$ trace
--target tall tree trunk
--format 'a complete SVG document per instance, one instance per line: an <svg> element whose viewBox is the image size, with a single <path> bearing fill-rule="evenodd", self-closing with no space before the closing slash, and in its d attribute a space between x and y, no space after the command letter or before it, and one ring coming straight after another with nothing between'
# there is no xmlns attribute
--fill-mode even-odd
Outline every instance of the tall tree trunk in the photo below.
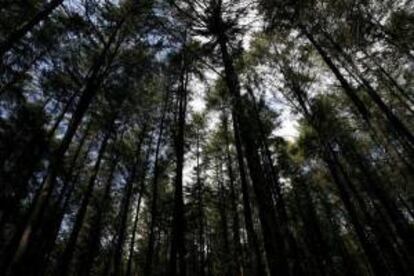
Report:
<svg viewBox="0 0 414 276"><path fill-rule="evenodd" d="M14 267L18 266L21 259L25 253L29 242L32 236L33 231L38 228L40 220L44 214L45 209L49 202L51 194L54 190L56 184L56 180L59 174L65 154L69 147L72 140L97 92L105 76L104 74L100 74L102 68L105 64L109 65L114 57L115 53L111 54L108 60L108 54L124 21L125 20L121 20L111 35L107 43L91 69L86 80L86 84L69 124L61 143L51 156L48 176L44 184L41 188L35 202L34 202L23 231L19 233L17 238L18 242L15 250L5 262L4 269L6 275L11 274Z"/></svg>
<svg viewBox="0 0 414 276"><path fill-rule="evenodd" d="M71 95L61 112L57 118L51 129L49 130L48 135L48 141L51 142L54 136L56 131L63 120L66 114L73 104L80 91L79 90L77 91Z"/></svg>
<svg viewBox="0 0 414 276"><path fill-rule="evenodd" d="M339 252L342 260L342 264L343 274L347 276L354 276L355 274L360 275L364 275L363 271L367 274L369 269L368 267L366 273L360 264L364 262L362 262L350 253L343 238L340 235L340 223L333 212L333 207L330 203L326 194L325 190L322 190L322 188L317 186L318 195L322 205L324 213L325 213L328 221L329 229L332 233L333 240L330 242L339 247Z"/></svg>
<svg viewBox="0 0 414 276"><path fill-rule="evenodd" d="M251 131L252 127L250 118L243 111L240 93L240 85L237 73L234 68L233 61L228 52L227 43L227 38L225 33L219 33L218 38L225 70L225 78L232 99L232 103L237 120L243 122L243 125L240 125L240 136L245 148L247 162L252 180L255 193L258 200L259 217L261 222L263 235L265 242L265 249L269 267L272 275L280 274L285 275L289 275L289 267L286 256L286 250L283 239L278 233L278 223L274 213L276 213L271 195L271 188L264 178L264 173L260 163L260 158L258 152L258 148L256 139ZM224 23L220 22L220 25Z"/></svg>
<svg viewBox="0 0 414 276"><path fill-rule="evenodd" d="M37 275L43 275L45 272L49 261L49 257L53 249L65 214L69 206L72 194L81 174L82 169L80 164L85 164L93 143L90 143L85 150L83 155L80 159L79 156L88 137L91 123L89 123L84 132L79 142L78 147L73 157L67 173L67 176L57 198L54 202L51 202L49 208L51 211L50 221L44 221L43 218L41 222L42 226L36 236L38 237L35 245L30 245L30 246L34 252L32 254L28 254L31 261L35 260L35 267L30 270Z"/></svg>
<svg viewBox="0 0 414 276"><path fill-rule="evenodd" d="M149 160L150 148L149 148L146 155L142 170L140 182L140 187L138 193L139 193L137 203L135 210L135 216L132 231L132 236L130 241L128 258L127 267L125 275L128 276L132 276L132 266L134 255L135 246L136 240L136 236L138 228L138 222L141 204L142 199L145 189L145 183L147 171L148 170L147 163ZM151 144L150 142L149 145Z"/></svg>
<svg viewBox="0 0 414 276"><path fill-rule="evenodd" d="M348 213L352 224L363 249L370 263L374 273L390 273L384 262L377 249L369 239L361 222L356 208L351 200L351 191L353 184L349 182L348 178L341 169L338 158L330 143L326 141L324 137L320 136L321 145L324 151L323 153L323 157L328 166L331 175L335 183L338 188L340 197L343 202ZM298 86L294 85L292 89L301 107L305 117L314 128L319 132L320 130L314 122L312 118L311 112L305 102L304 96L307 95ZM343 175L340 175L342 171Z"/></svg>
<svg viewBox="0 0 414 276"><path fill-rule="evenodd" d="M234 275L235 271L233 270L232 259L233 257L230 252L230 246L228 232L229 234L228 226L226 206L227 198L227 191L224 187L223 180L224 176L223 174L222 161L218 156L216 159L216 164L215 168L216 174L216 178L218 189L217 188L218 198L218 208L220 219L219 225L220 225L221 234L223 245L221 249L222 251L220 255L221 256L220 261L224 268L224 275L229 276Z"/></svg>
<svg viewBox="0 0 414 276"><path fill-rule="evenodd" d="M259 243L258 238L254 229L251 206L247 179L244 162L244 156L240 138L239 127L234 114L233 115L233 129L234 133L238 164L240 176L241 188L243 200L243 212L249 247L252 254L250 254L251 263L254 268L253 268L255 275L260 276L266 275L264 267L265 267L261 252Z"/></svg>
<svg viewBox="0 0 414 276"><path fill-rule="evenodd" d="M336 154L330 145L325 144L324 147L325 161L326 161L332 177L337 185L341 198L349 214L350 218L352 224L363 249L370 263L374 273L380 275L389 275L390 272L384 263L384 261L380 255L377 248L375 247L369 239L363 226L360 221L357 211L353 203L352 203L348 185L346 183L346 178L341 177L340 172L337 166L338 161L337 160Z"/></svg>
<svg viewBox="0 0 414 276"><path fill-rule="evenodd" d="M180 80L180 87L178 91L179 102L178 113L178 130L177 136L175 139L176 163L176 171L174 199L173 226L172 233L169 274L173 276L177 275L186 276L185 245L185 223L184 212L183 187L184 148L185 144L185 129L187 105L187 92L188 76L186 56L182 53L182 64ZM178 259L178 271L177 268L177 257Z"/></svg>
<svg viewBox="0 0 414 276"><path fill-rule="evenodd" d="M118 162L118 153L115 153L115 155L112 159L111 164L109 169L109 173L104 186L104 193L101 200L97 204L96 215L92 223L93 224L88 235L87 248L86 252L84 256L80 256L80 263L78 271L80 276L89 276L95 260L99 252L100 245L100 241L102 236L103 227L103 220L106 210L110 204L111 198L111 189L112 185Z"/></svg>
<svg viewBox="0 0 414 276"><path fill-rule="evenodd" d="M242 247L240 241L240 226L238 212L238 197L236 196L235 185L235 179L234 175L231 155L230 150L230 145L228 127L228 121L227 114L224 114L223 123L225 133L226 149L226 158L228 174L229 178L229 182L231 205L232 212L233 218L232 230L233 234L233 257L235 260L235 266L236 266L234 271L235 275L243 275L243 271L242 254L243 256Z"/></svg>
<svg viewBox="0 0 414 276"><path fill-rule="evenodd" d="M204 251L205 245L204 217L203 196L203 184L201 178L200 152L200 129L197 128L196 133L196 170L197 192L197 205L198 209L199 229L198 237L199 247L199 276L205 276L206 272L205 265L205 255Z"/></svg>
<svg viewBox="0 0 414 276"><path fill-rule="evenodd" d="M313 265L317 275L331 275L330 273L337 275L340 274L335 268L329 255L328 256L329 248L324 239L320 226L320 222L315 209L313 200L309 190L308 183L299 175L294 181L294 185L293 189L298 210L299 213L302 218L304 224L305 238L306 243L311 255L311 259L315 260Z"/></svg>
<svg viewBox="0 0 414 276"><path fill-rule="evenodd" d="M5 54L9 51L36 26L43 21L47 19L50 15L58 6L62 4L64 0L53 0L45 5L43 9L27 22L25 23L16 30L11 33L0 45L0 60L2 60Z"/></svg>
<svg viewBox="0 0 414 276"><path fill-rule="evenodd" d="M309 32L305 26L299 24L299 27L301 30L312 44L327 65L340 83L346 94L350 99L355 106L362 117L368 124L370 120L370 113L363 102L361 100L356 94L354 90L348 82L341 73L337 67L330 58L324 49L318 44L313 35Z"/></svg>
<svg viewBox="0 0 414 276"><path fill-rule="evenodd" d="M166 117L169 101L169 90L167 90L166 93L161 117L159 127L159 132L155 152L154 168L153 172L152 191L152 196L150 208L150 214L151 212L150 221L150 227L148 241L148 246L146 256L146 261L144 269L144 275L148 276L152 276L153 272L152 270L153 266L153 262L156 230L158 216L158 212L159 174L159 156L161 148L162 143Z"/></svg>
<svg viewBox="0 0 414 276"><path fill-rule="evenodd" d="M84 194L81 205L76 215L76 219L70 236L66 246L63 252L61 257L61 261L57 269L60 275L64 276L70 274L70 270L69 266L71 264L79 234L82 228L86 214L94 189L96 181L100 168L106 149L111 134L111 130L107 130L100 147L99 153L93 169L92 174L89 179L88 185Z"/></svg>
<svg viewBox="0 0 414 276"><path fill-rule="evenodd" d="M279 179L279 172L276 170L267 140L259 109L254 96L253 91L249 85L246 89L251 99L253 107L254 116L256 120L259 131L259 136L264 158L263 156L265 167L269 180L273 183L272 187L275 195L276 209L280 222L280 227L281 235L285 238L286 246L288 253L293 259L295 263L293 266L293 274L303 274L304 272L302 266L302 257L296 241L288 226L289 222L287 210L284 198L282 193L281 186Z"/></svg>
<svg viewBox="0 0 414 276"><path fill-rule="evenodd" d="M123 198L119 215L118 215L121 219L117 235L114 254L113 263L114 264L112 273L110 275L115 276L121 275L122 258L122 254L126 236L127 230L127 225L128 215L133 194L133 185L136 179L137 172L139 164L142 162L141 156L141 151L142 145L146 135L146 125L144 125L142 129L135 154L135 161L131 168L129 177L125 185Z"/></svg>
<svg viewBox="0 0 414 276"><path fill-rule="evenodd" d="M340 55L342 55L347 62L349 63L351 67L355 72L358 77L366 88L366 91L370 97L373 101L386 117L393 129L397 132L403 137L410 143L413 148L414 146L414 136L404 123L402 122L386 104L381 97L377 92L371 85L368 80L364 77L354 63L351 57L347 55L340 45L328 34L325 31L324 34L332 44Z"/></svg>

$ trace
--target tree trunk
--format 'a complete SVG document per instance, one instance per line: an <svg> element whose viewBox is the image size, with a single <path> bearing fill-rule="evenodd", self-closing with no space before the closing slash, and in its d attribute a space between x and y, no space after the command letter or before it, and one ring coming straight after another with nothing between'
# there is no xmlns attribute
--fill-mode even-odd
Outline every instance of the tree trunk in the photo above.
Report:
<svg viewBox="0 0 414 276"><path fill-rule="evenodd" d="M414 137L410 130L404 124L394 113L386 104L382 99L380 95L375 90L368 81L361 73L354 63L351 57L346 54L340 45L333 40L330 35L329 36L325 31L325 35L335 48L339 54L340 54L347 60L358 77L366 88L366 91L370 97L373 101L386 117L393 129L397 132L403 137L410 143L411 147L414 147Z"/></svg>
<svg viewBox="0 0 414 276"><path fill-rule="evenodd" d="M325 51L317 42L314 38L312 34L308 31L306 27L300 24L298 26L315 48L324 61L333 73L341 85L347 95L356 107L358 111L364 120L369 124L370 118L370 113L363 102L361 100L356 94L354 90L348 82L344 77Z"/></svg>
<svg viewBox="0 0 414 276"><path fill-rule="evenodd" d="M259 243L258 238L254 229L252 214L252 208L251 210L249 191L247 179L244 162L244 156L240 138L238 123L235 119L235 115L233 113L233 128L235 139L235 143L236 147L238 164L240 175L241 188L243 200L243 211L249 247L252 254L250 254L251 263L253 267L255 275L260 276L266 275L264 261L263 261Z"/></svg>
<svg viewBox="0 0 414 276"><path fill-rule="evenodd" d="M117 236L113 260L114 264L112 274L110 275L115 276L121 275L122 258L122 254L127 230L127 225L128 215L133 194L133 185L136 178L138 166L142 162L141 155L140 157L142 145L146 135L146 126L144 125L142 129L135 154L135 161L131 168L129 177L125 185L123 198L119 215L118 215L121 219Z"/></svg>
<svg viewBox="0 0 414 276"><path fill-rule="evenodd" d="M35 257L28 257L33 259L40 258L36 261L36 268L31 269L35 274L38 270L38 275L44 275L49 262L49 258L54 246L65 214L69 206L71 197L75 187L78 183L82 170L79 164L84 165L93 143L90 143L86 149L84 154L79 160L79 156L84 145L88 137L91 123L89 123L80 141L77 149L73 157L67 173L67 176L55 202L52 202L49 207L55 214L51 216L51 222L47 222L41 221L42 227L37 240L40 240L40 245L30 245L34 252L31 254ZM75 174L75 169L77 170Z"/></svg>
<svg viewBox="0 0 414 276"><path fill-rule="evenodd" d="M130 242L129 249L129 253L126 272L125 275L128 276L132 276L132 264L134 256L134 248L136 240L136 234L138 226L138 222L142 198L145 190L145 184L146 176L148 168L146 163L149 161L149 157L150 149L148 149L147 152L145 159L145 163L143 165L141 176L139 192L137 203L135 210L136 214L135 215L132 231L132 236Z"/></svg>
<svg viewBox="0 0 414 276"><path fill-rule="evenodd" d="M346 175L341 176L341 169L339 166L339 161L333 148L324 138L320 136L321 145L324 151L323 156L324 160L328 166L331 175L335 183L338 188L340 197L343 202L348 213L352 224L363 249L368 259L375 274L381 275L381 271L384 273L389 273L388 269L386 266L377 249L369 239L359 218L358 213L351 199L351 191L353 184L348 182L350 181ZM298 100L306 119L307 119L312 126L319 132L318 128L314 123L311 113L305 103L304 97L305 93L298 87L296 86L291 88ZM345 173L343 169L342 173Z"/></svg>
<svg viewBox="0 0 414 276"><path fill-rule="evenodd" d="M169 91L167 90L166 92L162 114L160 121L159 130L155 153L154 168L153 174L152 189L152 198L150 208L151 217L150 220L150 230L148 241L148 245L146 257L146 261L144 269L144 275L148 276L152 276L153 259L155 242L155 229L157 225L158 211L158 194L159 170L159 156L163 137L164 127L168 107L169 99Z"/></svg>
<svg viewBox="0 0 414 276"><path fill-rule="evenodd" d="M187 63L185 55L182 53L182 62L180 86L178 93L179 100L178 115L178 131L177 136L175 139L176 163L176 171L174 199L174 204L173 223L170 261L169 274L173 276L177 275L186 276L185 243L185 223L183 193L183 172L184 162L185 130L187 103L187 90L188 78ZM178 259L178 271L177 268L177 257Z"/></svg>
<svg viewBox="0 0 414 276"><path fill-rule="evenodd" d="M227 114L224 114L223 123L225 133L226 149L226 158L229 180L230 187L230 191L231 207L233 216L232 220L233 220L232 230L233 234L233 257L235 260L235 266L234 275L243 275L243 271L244 271L243 267L242 258L243 252L242 247L240 241L240 226L238 212L238 197L236 196L235 185L235 179L234 175L233 170L232 160L230 152L230 143L228 135L228 123Z"/></svg>
<svg viewBox="0 0 414 276"><path fill-rule="evenodd" d="M218 198L218 208L220 219L219 223L220 227L223 245L222 250L223 250L219 256L221 256L220 261L224 268L224 275L227 276L235 275L235 271L233 270L232 259L234 256L231 255L228 233L229 232L228 228L227 213L226 209L227 209L226 203L227 201L227 191L224 187L223 182L224 175L223 174L222 161L218 156L216 159L216 178L218 189L217 188Z"/></svg>
<svg viewBox="0 0 414 276"><path fill-rule="evenodd" d="M105 152L111 134L111 130L108 130L101 144L97 159L93 168L91 177L89 179L88 185L84 194L81 205L76 215L76 219L70 236L66 246L63 252L61 257L61 261L58 268L59 274L63 276L70 274L70 267L75 250L76 245L80 231L82 228L86 214L94 189L96 181Z"/></svg>
<svg viewBox="0 0 414 276"><path fill-rule="evenodd" d="M254 134L249 130L253 129L249 117L243 113L243 109L241 104L240 87L239 80L234 68L233 61L228 52L227 45L227 39L225 33L220 33L218 38L225 69L225 78L231 96L234 113L238 122L244 122L240 127L240 136L246 151L246 158L252 180L255 193L258 200L259 217L261 222L263 235L265 242L265 249L270 271L272 275L280 274L285 275L289 275L289 271L284 244L282 237L277 233L278 223L275 216L275 210L271 194L271 189L264 179L264 174L260 162L260 158L257 151L258 147Z"/></svg>
<svg viewBox="0 0 414 276"><path fill-rule="evenodd" d="M264 156L263 158L269 181L273 183L272 187L275 195L276 209L280 222L280 233L285 239L287 251L295 263L293 266L293 274L303 274L304 272L302 266L302 257L295 239L288 226L289 222L287 210L281 189L281 185L279 179L279 173L275 168L265 132L265 131L257 104L252 89L248 86L246 90L250 96L252 102L254 115L259 129L259 136Z"/></svg>
<svg viewBox="0 0 414 276"><path fill-rule="evenodd" d="M346 183L346 179L340 176L340 173L337 166L338 161L335 153L330 145L324 145L325 153L325 161L326 161L332 177L337 185L341 198L348 212L353 226L361 244L364 251L368 259L375 274L382 275L386 274L387 275L390 273L383 260L379 254L378 250L372 243L369 239L365 231L363 226L360 221L357 211L354 205L351 201L351 197L348 186Z"/></svg>
<svg viewBox="0 0 414 276"><path fill-rule="evenodd" d="M68 149L71 142L97 92L102 81L105 76L103 74L99 74L107 59L107 56L111 46L115 40L124 20L115 29L101 53L92 67L86 80L86 84L75 110L70 121L66 132L58 148L52 154L50 160L50 166L48 176L44 184L41 188L31 211L25 224L24 229L17 239L19 240L14 253L10 254L10 258L5 261L5 275L11 274L14 267L18 265L22 257L25 253L29 242L32 236L33 231L38 228L40 220L44 214L45 210L56 184L56 180L60 172L65 153ZM106 62L110 64L111 60ZM111 59L115 56L112 54Z"/></svg>
<svg viewBox="0 0 414 276"><path fill-rule="evenodd" d="M196 171L197 191L198 189L197 195L199 227L198 239L199 239L199 276L205 276L205 255L204 250L205 246L204 219L203 196L203 186L201 178L200 153L200 132L197 128L196 137Z"/></svg>
<svg viewBox="0 0 414 276"><path fill-rule="evenodd" d="M104 193L102 199L98 203L96 216L94 220L88 236L87 248L85 256L80 256L79 275L82 276L89 276L95 260L99 252L100 245L100 241L102 236L103 224L103 220L105 213L106 209L110 203L111 199L111 189L114 177L118 162L118 156L115 152L115 157L112 159L110 168L109 169L109 174L105 183L104 189Z"/></svg>

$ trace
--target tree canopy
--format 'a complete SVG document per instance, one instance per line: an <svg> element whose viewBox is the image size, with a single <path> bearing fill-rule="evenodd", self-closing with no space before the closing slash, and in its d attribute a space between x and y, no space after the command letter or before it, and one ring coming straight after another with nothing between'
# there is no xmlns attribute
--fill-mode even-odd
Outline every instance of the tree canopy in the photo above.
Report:
<svg viewBox="0 0 414 276"><path fill-rule="evenodd" d="M34 275L84 276L181 275L207 276L386 275L395 276L412 275L414 266L414 2L406 0L304 0L283 0L1 0L0 12L0 274L5 276Z"/></svg>

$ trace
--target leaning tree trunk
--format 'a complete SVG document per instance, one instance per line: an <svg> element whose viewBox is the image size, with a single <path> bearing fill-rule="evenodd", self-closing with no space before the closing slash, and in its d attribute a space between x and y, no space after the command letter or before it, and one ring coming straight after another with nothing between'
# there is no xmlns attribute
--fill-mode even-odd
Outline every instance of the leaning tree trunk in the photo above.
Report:
<svg viewBox="0 0 414 276"><path fill-rule="evenodd" d="M95 97L104 78L104 74L100 74L101 70L107 62L108 66L114 57L114 52L110 57L108 61L107 58L112 44L113 44L124 21L120 21L104 48L91 69L86 80L86 84L75 110L70 121L66 132L58 148L54 151L50 160L50 166L48 176L44 184L41 188L34 203L26 223L22 232L18 233L16 249L5 262L4 269L6 275L11 274L14 267L18 266L27 249L28 244L34 231L39 227L39 222L43 216L51 195L56 185L56 181L60 171L65 154L89 107Z"/></svg>
<svg viewBox="0 0 414 276"><path fill-rule="evenodd" d="M340 196L350 217L350 219L358 238L375 274L380 275L384 275L381 273L387 273L389 271L384 262L377 249L374 245L369 239L359 218L358 213L354 205L351 200L351 196L348 185L346 183L346 178L342 177L337 165L338 161L335 153L331 145L325 143L324 148L325 162L326 160L327 164L332 177L337 185Z"/></svg>
<svg viewBox="0 0 414 276"><path fill-rule="evenodd" d="M381 275L381 271L387 273L388 269L374 244L369 239L361 222L356 208L351 199L351 191L353 184L348 182L348 176L341 174L341 169L339 165L339 161L335 152L332 148L332 145L326 141L323 137L319 137L321 145L323 149L323 158L327 165L331 175L338 189L340 197L345 207L349 214L350 219L358 238L372 268L375 274ZM304 98L305 92L301 90L298 86L293 86L292 90L295 94L304 115L311 125L313 125L319 133L319 129L315 125L312 118L311 112L305 102Z"/></svg>
<svg viewBox="0 0 414 276"><path fill-rule="evenodd" d="M377 92L371 85L368 80L364 77L354 63L351 57L345 53L345 52L342 48L330 35L325 32L325 35L335 48L339 54L343 56L350 65L355 72L357 76L365 87L366 87L366 91L372 100L387 118L391 127L404 138L410 143L411 147L414 147L414 136L404 123L394 113L386 104L381 97Z"/></svg>
<svg viewBox="0 0 414 276"><path fill-rule="evenodd" d="M39 230L39 234L36 235L36 245L30 245L33 253L29 254L29 258L35 260L35 267L30 270L35 272L33 273L40 272L35 275L41 275L45 274L50 254L53 249L65 214L69 206L72 194L79 179L82 171L81 166L85 163L93 143L90 142L81 158L78 158L88 137L91 123L89 123L82 137L79 142L78 147L73 157L67 173L67 177L65 177L64 183L55 202L51 202L49 207L52 213L50 221L41 221L42 226Z"/></svg>
<svg viewBox="0 0 414 276"><path fill-rule="evenodd" d="M315 48L324 61L340 83L346 94L350 99L357 109L360 114L364 120L368 123L370 122L370 113L360 98L356 94L354 90L348 82L341 73L337 67L330 58L324 49L318 44L313 35L309 32L305 26L299 24L299 27L305 35Z"/></svg>

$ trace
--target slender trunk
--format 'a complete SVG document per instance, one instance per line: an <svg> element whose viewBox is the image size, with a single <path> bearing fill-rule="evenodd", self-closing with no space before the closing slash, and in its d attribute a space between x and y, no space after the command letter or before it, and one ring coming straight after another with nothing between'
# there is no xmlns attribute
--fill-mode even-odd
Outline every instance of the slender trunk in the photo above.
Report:
<svg viewBox="0 0 414 276"><path fill-rule="evenodd" d="M350 253L343 238L340 235L340 222L338 222L337 217L333 212L333 207L330 203L326 194L327 193L318 186L317 194L321 202L323 209L324 213L325 213L330 227L328 233L332 233L333 240L330 242L339 247L339 251L342 261L342 268L344 272L343 274L347 276L371 274L367 271L366 273L360 265L363 263L365 264L365 257L362 263L359 257L358 259ZM369 268L364 265L365 269L369 270Z"/></svg>
<svg viewBox="0 0 414 276"><path fill-rule="evenodd" d="M113 260L114 264L113 270L111 274L113 276L117 276L121 274L122 256L123 249L127 230L127 225L128 215L133 194L133 185L136 178L137 172L138 167L142 160L140 155L143 142L147 133L146 132L146 126L143 126L140 136L135 154L135 161L131 169L130 174L127 181L125 185L125 189L119 215L117 216L121 218L115 246L114 256Z"/></svg>
<svg viewBox="0 0 414 276"><path fill-rule="evenodd" d="M109 174L105 183L104 189L104 193L102 198L98 204L96 217L94 219L93 224L88 235L87 250L85 255L80 257L79 275L84 276L90 275L94 262L98 254L100 246L100 241L102 236L103 224L103 218L110 203L111 197L111 189L116 169L118 162L118 154L115 152L115 156L112 160L109 170Z"/></svg>
<svg viewBox="0 0 414 276"><path fill-rule="evenodd" d="M141 175L139 193L137 203L135 210L135 216L132 231L132 236L130 242L129 249L129 253L126 272L125 276L132 276L132 264L134 256L134 250L136 239L136 235L138 228L138 222L140 210L141 203L145 188L145 182L147 171L147 167L146 163L148 162L149 158L150 149L148 149L147 152Z"/></svg>
<svg viewBox="0 0 414 276"><path fill-rule="evenodd" d="M185 129L187 105L187 91L188 75L187 66L184 53L182 59L181 79L180 82L179 94L178 121L178 131L176 139L175 137L176 165L176 173L175 184L174 203L173 224L172 235L169 274L173 276L178 275L186 276L185 245L185 234L184 236L185 226L183 192L183 178L184 156L185 134ZM178 271L177 269L177 256L178 258Z"/></svg>
<svg viewBox="0 0 414 276"><path fill-rule="evenodd" d="M393 129L396 131L410 143L413 148L414 146L414 136L404 123L398 118L382 99L380 95L377 92L371 85L366 78L364 78L359 70L354 63L351 57L347 55L340 45L335 41L326 33L324 33L329 40L338 52L340 54L347 60L358 77L366 88L366 91L370 97L377 106L385 115Z"/></svg>
<svg viewBox="0 0 414 276"><path fill-rule="evenodd" d="M218 187L217 191L218 195L218 208L220 219L220 227L223 244L222 252L221 257L221 262L224 268L224 275L229 276L234 275L234 271L232 269L232 257L235 257L230 254L230 249L228 233L229 232L228 227L227 214L226 210L227 208L226 204L227 200L227 192L223 184L223 171L221 159L217 157L216 160L216 179Z"/></svg>
<svg viewBox="0 0 414 276"><path fill-rule="evenodd" d="M58 6L62 4L64 0L53 0L45 5L44 9L38 13L32 18L27 22L11 33L0 45L0 60L3 59L4 55L9 51L36 26L43 21L47 19L50 15Z"/></svg>
<svg viewBox="0 0 414 276"><path fill-rule="evenodd" d="M308 184L300 176L295 182L294 190L298 208L305 226L305 237L308 242L308 247L312 256L315 260L317 269L319 270L318 275L323 275L340 274L338 270L336 270L331 258L328 253L330 252L329 248L324 238L317 213L315 209L315 205L309 190Z"/></svg>
<svg viewBox="0 0 414 276"><path fill-rule="evenodd" d="M150 230L148 241L148 245L146 257L146 261L144 269L144 275L148 276L152 276L153 260L155 241L155 234L157 224L158 214L158 196L159 169L159 156L163 137L164 127L168 107L169 99L169 91L167 90L166 92L162 114L159 127L159 132L155 152L154 169L153 173L152 190L152 197L150 209L151 216L150 221Z"/></svg>
<svg viewBox="0 0 414 276"><path fill-rule="evenodd" d="M205 255L204 251L205 245L204 232L204 220L203 197L203 186L201 178L200 155L200 136L199 129L197 129L196 136L196 174L197 188L198 192L197 194L198 208L199 230L198 236L199 242L199 276L205 276Z"/></svg>
<svg viewBox="0 0 414 276"><path fill-rule="evenodd" d="M380 275L389 275L389 271L379 253L378 250L372 243L369 239L365 231L363 226L360 221L357 210L351 200L351 196L349 190L349 186L346 182L346 178L341 177L340 172L337 166L338 161L336 155L336 154L330 145L324 144L325 152L325 161L326 161L332 177L337 185L341 198L349 214L352 224L360 242L365 253L368 259L375 274Z"/></svg>
<svg viewBox="0 0 414 276"><path fill-rule="evenodd" d="M300 25L298 26L315 48L324 61L333 73L341 85L347 95L356 107L358 111L362 117L368 123L370 119L370 113L363 102L361 100L356 94L354 90L348 82L341 73L337 67L330 58L326 52L317 42L311 33L307 29L304 25Z"/></svg>
<svg viewBox="0 0 414 276"><path fill-rule="evenodd" d="M59 274L63 276L68 275L70 271L69 267L72 261L73 256L75 252L76 245L80 231L82 228L86 214L94 189L96 181L106 149L108 142L110 137L111 131L108 131L105 135L99 150L98 156L93 169L92 174L90 178L80 207L76 215L76 219L70 236L66 246L63 252L61 257L61 261L58 268Z"/></svg>
<svg viewBox="0 0 414 276"><path fill-rule="evenodd" d="M73 114L61 143L51 156L48 176L38 195L24 228L23 232L17 239L19 240L14 253L10 254L10 258L5 261L5 266L6 275L11 274L14 267L18 266L21 259L27 250L28 244L32 236L33 231L37 229L39 225L39 221L43 215L48 204L52 193L55 187L57 178L61 170L62 162L72 140L97 92L105 74L100 74L101 70L105 63L111 64L111 60L106 61L110 48L117 36L118 32L124 21L121 21L110 37L108 42L92 67L86 80L86 84L83 90L77 106ZM114 54L112 54L110 59L114 58Z"/></svg>
<svg viewBox="0 0 414 276"><path fill-rule="evenodd" d="M243 211L249 247L252 253L250 256L255 275L260 276L266 275L264 268L264 261L262 260L262 256L259 243L254 227L252 215L252 211L250 203L250 199L248 185L243 156L244 156L240 138L239 127L234 115L233 116L233 129L234 133L238 164L240 176L241 188L243 200Z"/></svg>
<svg viewBox="0 0 414 276"><path fill-rule="evenodd" d="M53 138L56 131L63 120L70 107L72 106L76 98L79 93L79 90L77 91L71 95L58 117L57 117L55 122L50 130L49 130L47 139L50 143L52 141L52 137Z"/></svg>
<svg viewBox="0 0 414 276"><path fill-rule="evenodd" d="M414 240L414 234L412 229L407 220L394 199L390 195L382 186L385 184L381 180L369 166L369 161L362 156L353 145L344 148L345 153L350 153L355 157L350 160L351 164L355 164L359 167L362 173L362 176L365 180L363 186L367 192L373 199L375 206L384 208L387 214L391 220L392 224L396 231L398 237L402 240L402 245L397 240L397 243L404 248L406 253L404 253L405 257L408 258L407 265L412 266L413 264ZM389 224L387 220L380 222L380 226L386 226ZM399 263L396 267L402 267ZM378 210L382 210L379 207Z"/></svg>
<svg viewBox="0 0 414 276"><path fill-rule="evenodd" d="M233 257L235 261L235 266L236 266L234 271L235 275L243 275L243 267L242 260L241 256L243 255L242 248L240 241L240 227L237 204L238 200L235 189L235 179L233 169L232 160L230 152L230 143L228 135L228 124L227 115L224 115L223 122L225 134L226 148L226 157L230 188L231 207L233 216L232 220L233 220L232 230L233 234Z"/></svg>
<svg viewBox="0 0 414 276"><path fill-rule="evenodd" d="M353 184L348 182L349 180L345 173L339 166L339 161L335 152L330 144L322 137L320 137L322 147L324 151L323 156L332 177L339 190L340 197L344 204L347 211L348 211L350 219L358 238L367 257L375 274L381 275L380 272L388 273L389 271L379 253L378 250L369 239L363 226L360 221L358 213L351 199L351 191ZM305 103L304 97L305 93L300 88L295 86L292 89L296 96L306 118L312 126L314 126L317 131L319 131L318 127L314 124L311 113ZM341 177L341 170L343 174Z"/></svg>
<svg viewBox="0 0 414 276"><path fill-rule="evenodd" d="M238 122L242 121L244 123L240 127L240 136L246 151L247 162L252 180L255 193L258 200L259 217L261 222L263 235L265 242L265 249L269 267L272 275L280 274L285 275L289 275L289 269L284 244L283 238L277 233L278 223L275 216L275 210L271 194L271 188L264 178L264 174L260 162L260 158L257 151L258 148L256 139L251 131L252 127L250 122L250 118L243 112L240 93L240 85L237 74L234 68L233 61L228 52L227 45L227 39L225 33L219 33L218 38L224 64L226 81L232 100L232 104L234 109L234 113Z"/></svg>
<svg viewBox="0 0 414 276"><path fill-rule="evenodd" d="M89 129L92 123L89 123L80 141L77 149L73 157L64 183L55 202L52 202L50 206L50 210L55 210L56 214L51 216L51 223L42 221L41 224L44 225L41 229L41 234L36 236L44 238L38 238L41 242L41 246L31 246L35 252L33 255L41 259L37 261L36 268L32 269L35 273L39 271L38 275L43 275L48 264L50 255L56 242L57 237L65 214L69 206L70 202L71 196L78 181L82 170L78 164L84 164L87 158L93 143L90 142L83 155L80 159L78 158L89 134ZM76 168L76 174L74 173Z"/></svg>
<svg viewBox="0 0 414 276"><path fill-rule="evenodd" d="M275 197L276 206L277 214L280 220L280 229L282 237L284 237L286 242L286 248L288 249L288 253L293 259L295 263L293 267L294 271L291 273L298 274L303 274L304 272L302 266L302 257L296 241L288 227L289 222L286 205L283 196L281 189L281 185L279 179L279 173L274 165L273 160L267 140L265 133L265 129L263 125L262 120L260 116L260 112L255 99L252 89L248 85L247 91L251 99L253 106L253 110L254 114L259 130L259 135L264 156L264 160L265 168L269 177L269 181L273 183L272 187L274 191Z"/></svg>

